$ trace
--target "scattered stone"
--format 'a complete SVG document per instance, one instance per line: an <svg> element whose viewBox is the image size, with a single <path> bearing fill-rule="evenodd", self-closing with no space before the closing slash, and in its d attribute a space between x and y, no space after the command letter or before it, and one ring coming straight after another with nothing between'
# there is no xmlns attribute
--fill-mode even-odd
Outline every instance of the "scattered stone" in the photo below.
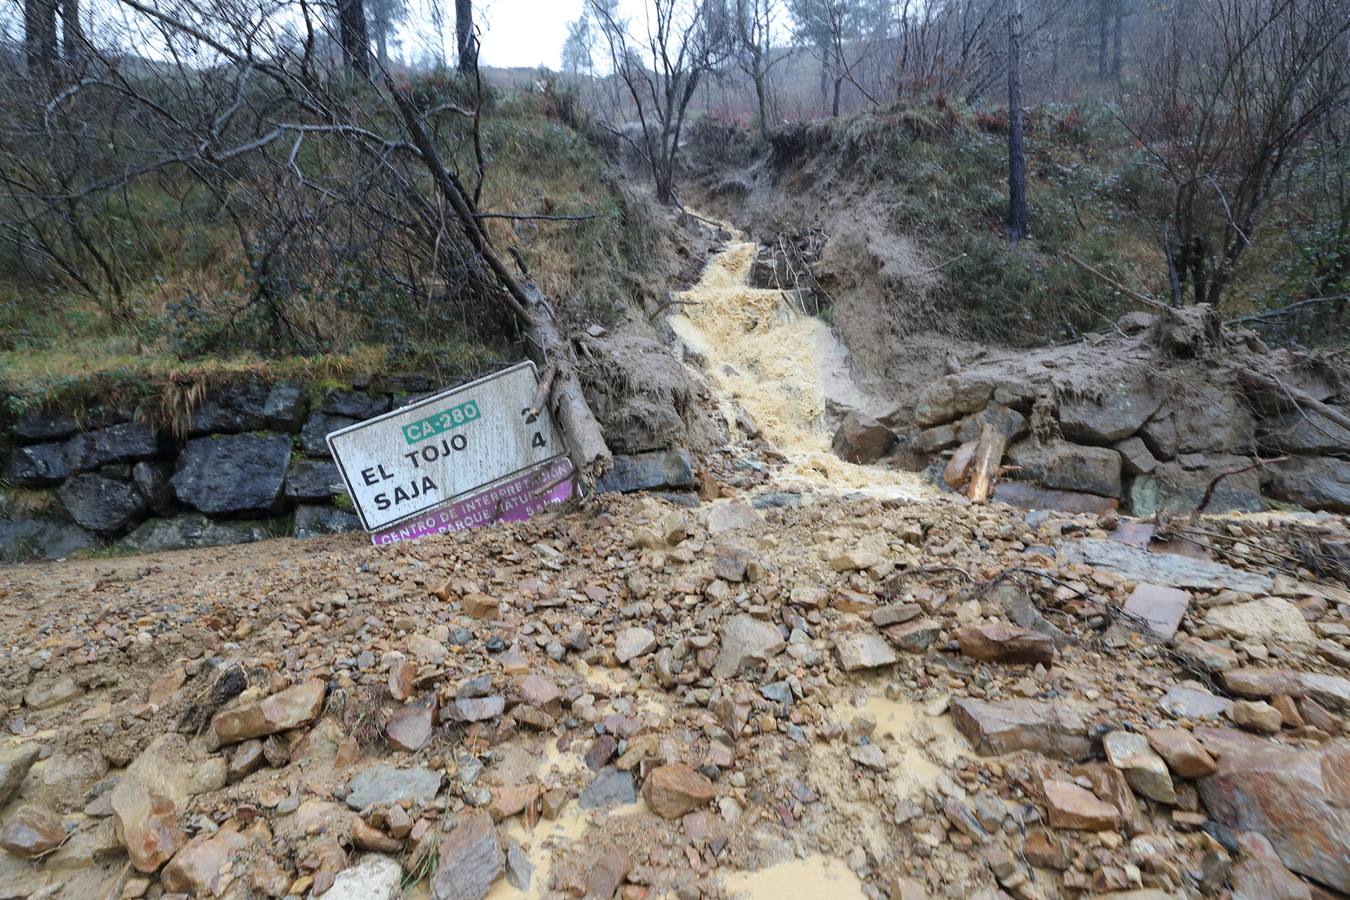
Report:
<svg viewBox="0 0 1350 900"><path fill-rule="evenodd" d="M615 654L620 664L626 664L631 660L651 652L655 647L657 642L654 634L648 629L640 626L627 628L617 636L615 644Z"/></svg>
<svg viewBox="0 0 1350 900"><path fill-rule="evenodd" d="M604 808L617 805L626 805L636 802L636 791L632 775L628 772L612 767L607 767L600 770L590 784L581 793L578 800L581 809Z"/></svg>
<svg viewBox="0 0 1350 900"><path fill-rule="evenodd" d="M236 880L231 864L248 846L248 841L235 830L222 829L211 834L201 834L188 841L166 866L161 874L160 879L166 891L183 893L195 897L218 897Z"/></svg>
<svg viewBox="0 0 1350 900"><path fill-rule="evenodd" d="M878 668L895 664L898 660L896 654L886 642L876 635L868 632L851 632L837 636L834 647L835 653L841 667L846 671L855 671Z"/></svg>
<svg viewBox="0 0 1350 900"><path fill-rule="evenodd" d="M625 851L611 843L603 847L590 864L586 877L584 900L611 900L631 871L633 866L631 859Z"/></svg>
<svg viewBox="0 0 1350 900"><path fill-rule="evenodd" d="M1160 707L1172 716L1180 718L1213 718L1225 715L1231 710L1232 701L1215 695L1202 687L1192 683L1172 686L1159 701Z"/></svg>
<svg viewBox="0 0 1350 900"><path fill-rule="evenodd" d="M1283 669L1239 668L1223 672L1223 682L1226 689L1237 696L1249 699L1258 699L1282 695L1298 698L1309 698L1324 706L1337 711L1350 712L1350 679L1325 674Z"/></svg>
<svg viewBox="0 0 1350 900"><path fill-rule="evenodd" d="M1242 859L1231 871L1232 900L1313 900L1313 894L1308 884L1300 879L1285 867L1271 843L1263 835L1253 832L1247 832L1237 836L1237 842L1243 853Z"/></svg>
<svg viewBox="0 0 1350 900"><path fill-rule="evenodd" d="M649 774L641 790L649 807L658 815L667 819L676 819L712 801L716 795L715 789L709 780L684 764L678 763L658 767Z"/></svg>
<svg viewBox="0 0 1350 900"><path fill-rule="evenodd" d="M347 806L354 810L360 811L376 803L400 803L407 802L418 806L430 803L439 792L442 781L441 773L423 768L399 769L389 765L379 764L369 767L356 774L349 783L349 791L345 799Z"/></svg>
<svg viewBox="0 0 1350 900"><path fill-rule="evenodd" d="M942 625L935 620L926 618L888 627L883 632L888 642L900 650L911 653L923 653L938 640L942 632Z"/></svg>
<svg viewBox="0 0 1350 900"><path fill-rule="evenodd" d="M872 611L871 616L873 623L880 628L885 628L891 626L905 623L919 616L923 611L922 607L915 603L898 603L880 607Z"/></svg>
<svg viewBox="0 0 1350 900"><path fill-rule="evenodd" d="M1169 640L1174 636L1190 602L1190 596L1186 591L1145 582L1139 583L1126 601L1124 607L1125 613L1143 621L1154 636L1163 641Z"/></svg>
<svg viewBox="0 0 1350 900"><path fill-rule="evenodd" d="M435 696L431 695L423 701L402 706L395 711L386 727L386 734L390 744L396 749L411 753L421 749L430 740L434 724L436 708Z"/></svg>
<svg viewBox="0 0 1350 900"><path fill-rule="evenodd" d="M493 884L505 872L505 858L493 820L488 811L463 811L452 818L439 846L437 870L431 881L431 895L434 900L480 900L487 895Z"/></svg>
<svg viewBox="0 0 1350 900"><path fill-rule="evenodd" d="M1149 740L1143 735L1119 730L1106 734L1102 740L1104 750L1109 762L1123 773L1130 786L1141 795L1158 802L1173 805L1177 803L1177 795L1164 760L1150 748Z"/></svg>
<svg viewBox="0 0 1350 900"><path fill-rule="evenodd" d="M986 624L969 626L959 629L955 635L962 652L965 656L987 662L1049 666L1053 664L1055 650L1053 641L1049 636L1026 629L995 622Z"/></svg>
<svg viewBox="0 0 1350 900"><path fill-rule="evenodd" d="M1114 830L1121 825L1120 811L1114 806L1100 800L1089 791L1072 782L1054 779L1044 782L1044 791L1049 821L1052 827L1059 829L1080 830L1097 832Z"/></svg>
<svg viewBox="0 0 1350 900"><path fill-rule="evenodd" d="M364 857L355 865L338 873L331 887L322 895L327 900L398 900L403 896L401 888L402 868L396 859L379 854L372 854Z"/></svg>
<svg viewBox="0 0 1350 900"><path fill-rule="evenodd" d="M867 415L854 410L847 414L833 437L832 450L836 456L848 462L858 464L870 464L876 462L893 448L896 442L896 436L889 428Z"/></svg>
<svg viewBox="0 0 1350 900"><path fill-rule="evenodd" d="M837 555L830 560L830 567L837 572L844 572L864 570L871 568L881 563L882 557L874 551L863 547L856 547Z"/></svg>
<svg viewBox="0 0 1350 900"><path fill-rule="evenodd" d="M230 756L227 772L227 781L233 783L241 780L261 767L264 760L263 742L257 738L243 741L235 747Z"/></svg>
<svg viewBox="0 0 1350 900"><path fill-rule="evenodd" d="M33 804L27 804L21 806L11 814L0 829L0 848L24 859L36 859L60 846L68 836L61 817L47 808Z"/></svg>
<svg viewBox="0 0 1350 900"><path fill-rule="evenodd" d="M19 746L0 749L0 810L4 807L15 794L32 766L41 756L41 749L37 744L28 743Z"/></svg>
<svg viewBox="0 0 1350 900"><path fill-rule="evenodd" d="M501 696L489 696L485 697L471 697L457 698L446 707L442 717L447 721L470 722L486 721L501 716L505 709L505 698Z"/></svg>
<svg viewBox="0 0 1350 900"><path fill-rule="evenodd" d="M70 702L84 693L70 675L62 675L52 678L41 678L33 682L24 694L24 705L33 710L45 710Z"/></svg>
<svg viewBox="0 0 1350 900"><path fill-rule="evenodd" d="M787 645L776 625L744 614L732 617L724 624L719 632L720 650L712 670L713 677L728 678L751 666L764 663L783 651Z"/></svg>
<svg viewBox="0 0 1350 900"><path fill-rule="evenodd" d="M1091 743L1085 735L1086 727L1079 715L1064 704L1030 700L986 701L969 698L953 700L952 713L957 726L979 755L1000 755L1025 750L1072 760L1081 759L1091 752Z"/></svg>
<svg viewBox="0 0 1350 900"><path fill-rule="evenodd" d="M1268 734L1275 734L1279 732L1284 721L1279 711L1264 701L1239 700L1234 702L1230 714L1234 722L1246 728Z"/></svg>
<svg viewBox="0 0 1350 900"><path fill-rule="evenodd" d="M1273 578L1258 573L1235 569L1221 564L1168 553L1155 553L1117 541L1090 538L1059 542L1057 549L1066 561L1083 563L1114 572L1132 581L1155 583L1181 588L1227 589L1254 594L1268 594L1273 588Z"/></svg>
<svg viewBox="0 0 1350 900"><path fill-rule="evenodd" d="M1212 607L1206 614L1205 622L1240 640L1263 642L1269 641L1302 644L1314 644L1316 639L1303 615L1293 603L1278 597L1264 597L1246 602Z"/></svg>
<svg viewBox="0 0 1350 900"><path fill-rule="evenodd" d="M1165 761L1169 769L1178 777L1190 779L1199 778L1212 774L1218 768L1215 760L1188 731L1178 728L1160 728L1149 730L1146 735L1149 744Z"/></svg>
<svg viewBox="0 0 1350 900"><path fill-rule="evenodd" d="M326 693L326 685L321 679L307 681L260 700L246 702L217 713L209 724L217 745L227 745L250 738L262 737L306 725L316 720L322 709Z"/></svg>
<svg viewBox="0 0 1350 900"><path fill-rule="evenodd" d="M512 840L508 844L505 857L505 872L508 882L518 890L528 894L530 889L534 867L518 841Z"/></svg>

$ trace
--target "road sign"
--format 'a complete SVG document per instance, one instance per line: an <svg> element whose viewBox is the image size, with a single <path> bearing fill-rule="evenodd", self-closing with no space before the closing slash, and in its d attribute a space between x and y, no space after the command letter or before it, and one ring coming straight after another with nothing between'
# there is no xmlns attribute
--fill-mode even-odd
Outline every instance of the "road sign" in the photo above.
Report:
<svg viewBox="0 0 1350 900"><path fill-rule="evenodd" d="M431 535L490 525L499 522L513 522L522 521L551 505L563 502L573 495L573 466L567 457L561 457L440 506L414 517L400 521L370 534L372 544L381 545L417 539Z"/></svg>
<svg viewBox="0 0 1350 900"><path fill-rule="evenodd" d="M525 362L402 408L327 434L327 442L366 531L375 531L413 517L482 488L563 456L566 448L546 408L532 424L525 419L538 384L534 364Z"/></svg>

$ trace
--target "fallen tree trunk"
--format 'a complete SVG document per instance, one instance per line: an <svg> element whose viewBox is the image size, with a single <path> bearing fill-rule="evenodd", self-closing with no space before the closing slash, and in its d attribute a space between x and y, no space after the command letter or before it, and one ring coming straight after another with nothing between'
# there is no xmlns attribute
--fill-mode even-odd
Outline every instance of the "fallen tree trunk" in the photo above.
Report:
<svg viewBox="0 0 1350 900"><path fill-rule="evenodd" d="M979 503L987 501L993 486L993 481L999 469L1007 443L1006 436L992 425L986 422L982 425L975 449L973 466L967 496L972 502Z"/></svg>
<svg viewBox="0 0 1350 900"><path fill-rule="evenodd" d="M439 190L453 209L462 229L474 249L488 265L504 290L503 298L520 325L530 346L529 354L543 371L552 371L551 407L563 432L573 463L581 480L588 486L611 465L612 457L598 422L585 397L576 374L576 358L571 342L559 330L552 302L533 280L517 280L496 253L483 229L472 198L442 162L432 140L411 104L387 75L386 84L399 110L412 143Z"/></svg>

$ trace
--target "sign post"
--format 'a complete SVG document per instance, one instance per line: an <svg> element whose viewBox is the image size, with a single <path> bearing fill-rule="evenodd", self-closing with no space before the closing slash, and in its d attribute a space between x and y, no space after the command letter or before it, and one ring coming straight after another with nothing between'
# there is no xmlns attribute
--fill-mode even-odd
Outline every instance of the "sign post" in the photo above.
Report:
<svg viewBox="0 0 1350 900"><path fill-rule="evenodd" d="M561 437L546 407L531 423L527 415L538 383L534 363L524 362L460 387L444 391L413 404L327 434L327 442L361 521L375 543L388 543L500 520L521 520L549 503L559 502L572 494L571 466Z"/></svg>

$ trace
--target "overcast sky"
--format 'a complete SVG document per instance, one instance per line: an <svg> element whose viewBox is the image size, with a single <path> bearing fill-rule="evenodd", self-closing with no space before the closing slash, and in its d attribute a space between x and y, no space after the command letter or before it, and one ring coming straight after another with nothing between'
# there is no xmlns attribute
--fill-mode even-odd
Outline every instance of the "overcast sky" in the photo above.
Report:
<svg viewBox="0 0 1350 900"><path fill-rule="evenodd" d="M506 67L531 67L543 65L555 70L559 69L561 48L566 35L566 23L580 17L584 0L475 0L475 11L482 33L480 59L488 65ZM644 0L620 0L619 7L621 14L638 22L643 21ZM446 0L447 9L454 6Z"/></svg>

